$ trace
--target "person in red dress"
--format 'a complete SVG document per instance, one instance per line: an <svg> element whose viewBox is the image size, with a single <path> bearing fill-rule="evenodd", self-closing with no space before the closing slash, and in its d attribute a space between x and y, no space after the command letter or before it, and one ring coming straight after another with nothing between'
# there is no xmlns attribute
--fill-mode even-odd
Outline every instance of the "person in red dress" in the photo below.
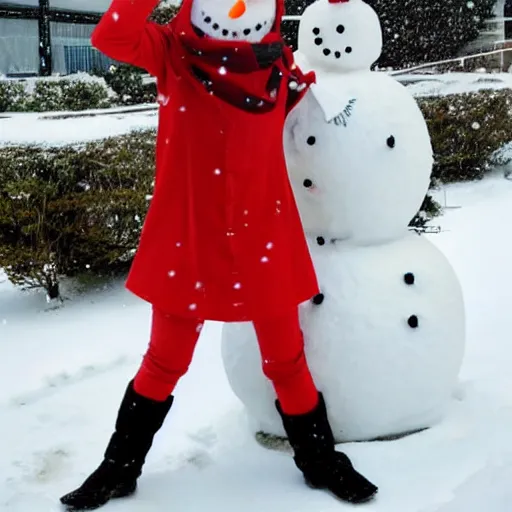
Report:
<svg viewBox="0 0 512 512"><path fill-rule="evenodd" d="M128 385L103 462L79 488L60 499L70 510L95 509L113 498L132 495L153 440L173 402L173 392L179 379L187 372L204 321L251 321L256 331L265 375L272 381L277 397L276 405L295 453L295 463L311 486L328 489L342 499L353 502L367 501L378 489L355 470L346 455L336 451L323 397L315 385L306 362L297 306L320 292L286 169L283 145L283 126L287 114L305 92L315 75L303 75L293 62L293 54L279 34L284 0L184 0L178 13L167 27L147 21L159 0L114 0L92 35L92 45L113 59L138 66L156 77L160 107L156 149L156 173L154 194L142 231L140 242L127 282L127 288L153 306L150 344L137 375ZM271 14L242 30L225 29L230 23L237 26L250 14L253 1L255 10Z"/></svg>

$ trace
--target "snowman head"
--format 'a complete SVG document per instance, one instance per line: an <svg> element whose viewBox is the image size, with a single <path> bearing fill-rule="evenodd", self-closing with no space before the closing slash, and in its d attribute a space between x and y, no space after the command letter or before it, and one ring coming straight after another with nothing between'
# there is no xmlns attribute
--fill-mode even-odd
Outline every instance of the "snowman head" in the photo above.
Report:
<svg viewBox="0 0 512 512"><path fill-rule="evenodd" d="M211 38L223 40L247 41L253 43L260 42L265 36L271 32L276 22L277 14L276 0L192 0L191 19L192 25Z"/></svg>
<svg viewBox="0 0 512 512"><path fill-rule="evenodd" d="M298 50L305 55L313 67L344 72L366 70L379 58L382 50L382 33L378 16L370 6L361 0L317 0L304 11L300 21L298 39Z"/></svg>

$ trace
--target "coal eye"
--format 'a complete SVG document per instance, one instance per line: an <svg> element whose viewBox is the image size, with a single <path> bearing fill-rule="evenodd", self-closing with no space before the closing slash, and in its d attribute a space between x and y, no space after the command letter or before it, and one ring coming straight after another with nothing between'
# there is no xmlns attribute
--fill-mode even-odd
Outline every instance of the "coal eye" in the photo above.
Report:
<svg viewBox="0 0 512 512"><path fill-rule="evenodd" d="M345 31L345 27L341 24L336 27L336 31L340 34L341 34Z"/></svg>

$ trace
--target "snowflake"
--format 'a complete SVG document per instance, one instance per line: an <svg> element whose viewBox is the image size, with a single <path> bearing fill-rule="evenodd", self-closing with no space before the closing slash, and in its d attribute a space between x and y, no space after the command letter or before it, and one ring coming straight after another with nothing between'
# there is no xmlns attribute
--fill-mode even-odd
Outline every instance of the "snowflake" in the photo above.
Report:
<svg viewBox="0 0 512 512"><path fill-rule="evenodd" d="M167 96L161 93L159 93L157 97L157 101L160 105L165 106L169 103L169 96Z"/></svg>

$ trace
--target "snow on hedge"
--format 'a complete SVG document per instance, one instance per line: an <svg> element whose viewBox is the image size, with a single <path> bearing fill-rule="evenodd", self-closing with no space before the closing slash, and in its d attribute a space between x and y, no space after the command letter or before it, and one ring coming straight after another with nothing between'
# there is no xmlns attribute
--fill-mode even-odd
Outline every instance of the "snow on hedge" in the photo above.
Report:
<svg viewBox="0 0 512 512"><path fill-rule="evenodd" d="M134 130L157 127L157 115L156 106L144 105L140 106L68 113L62 112L39 114L10 113L0 114L0 146L11 145L64 145L103 139L107 137L127 134ZM476 92L483 89L497 89L512 88L512 74L504 73L461 73L455 72L442 74L396 74L395 78L405 85L415 97L442 96L467 92ZM54 77L50 80L70 79L101 83L106 86L103 79L82 73L66 77ZM37 78L26 79L26 88L33 88Z"/></svg>
<svg viewBox="0 0 512 512"><path fill-rule="evenodd" d="M476 92L485 89L492 89L496 90L506 88L512 88L512 74L508 73L493 73L477 72L471 73L451 72L442 74L412 74L395 75L396 79L408 87L409 92L416 97L435 96L443 96L453 94Z"/></svg>
<svg viewBox="0 0 512 512"><path fill-rule="evenodd" d="M152 128L157 128L157 108L145 106L146 110L124 108L112 109L101 111L91 111L84 113L20 114L12 114L8 117L0 118L0 146L13 145L44 145L59 146L92 141L114 136L124 135L136 130Z"/></svg>

